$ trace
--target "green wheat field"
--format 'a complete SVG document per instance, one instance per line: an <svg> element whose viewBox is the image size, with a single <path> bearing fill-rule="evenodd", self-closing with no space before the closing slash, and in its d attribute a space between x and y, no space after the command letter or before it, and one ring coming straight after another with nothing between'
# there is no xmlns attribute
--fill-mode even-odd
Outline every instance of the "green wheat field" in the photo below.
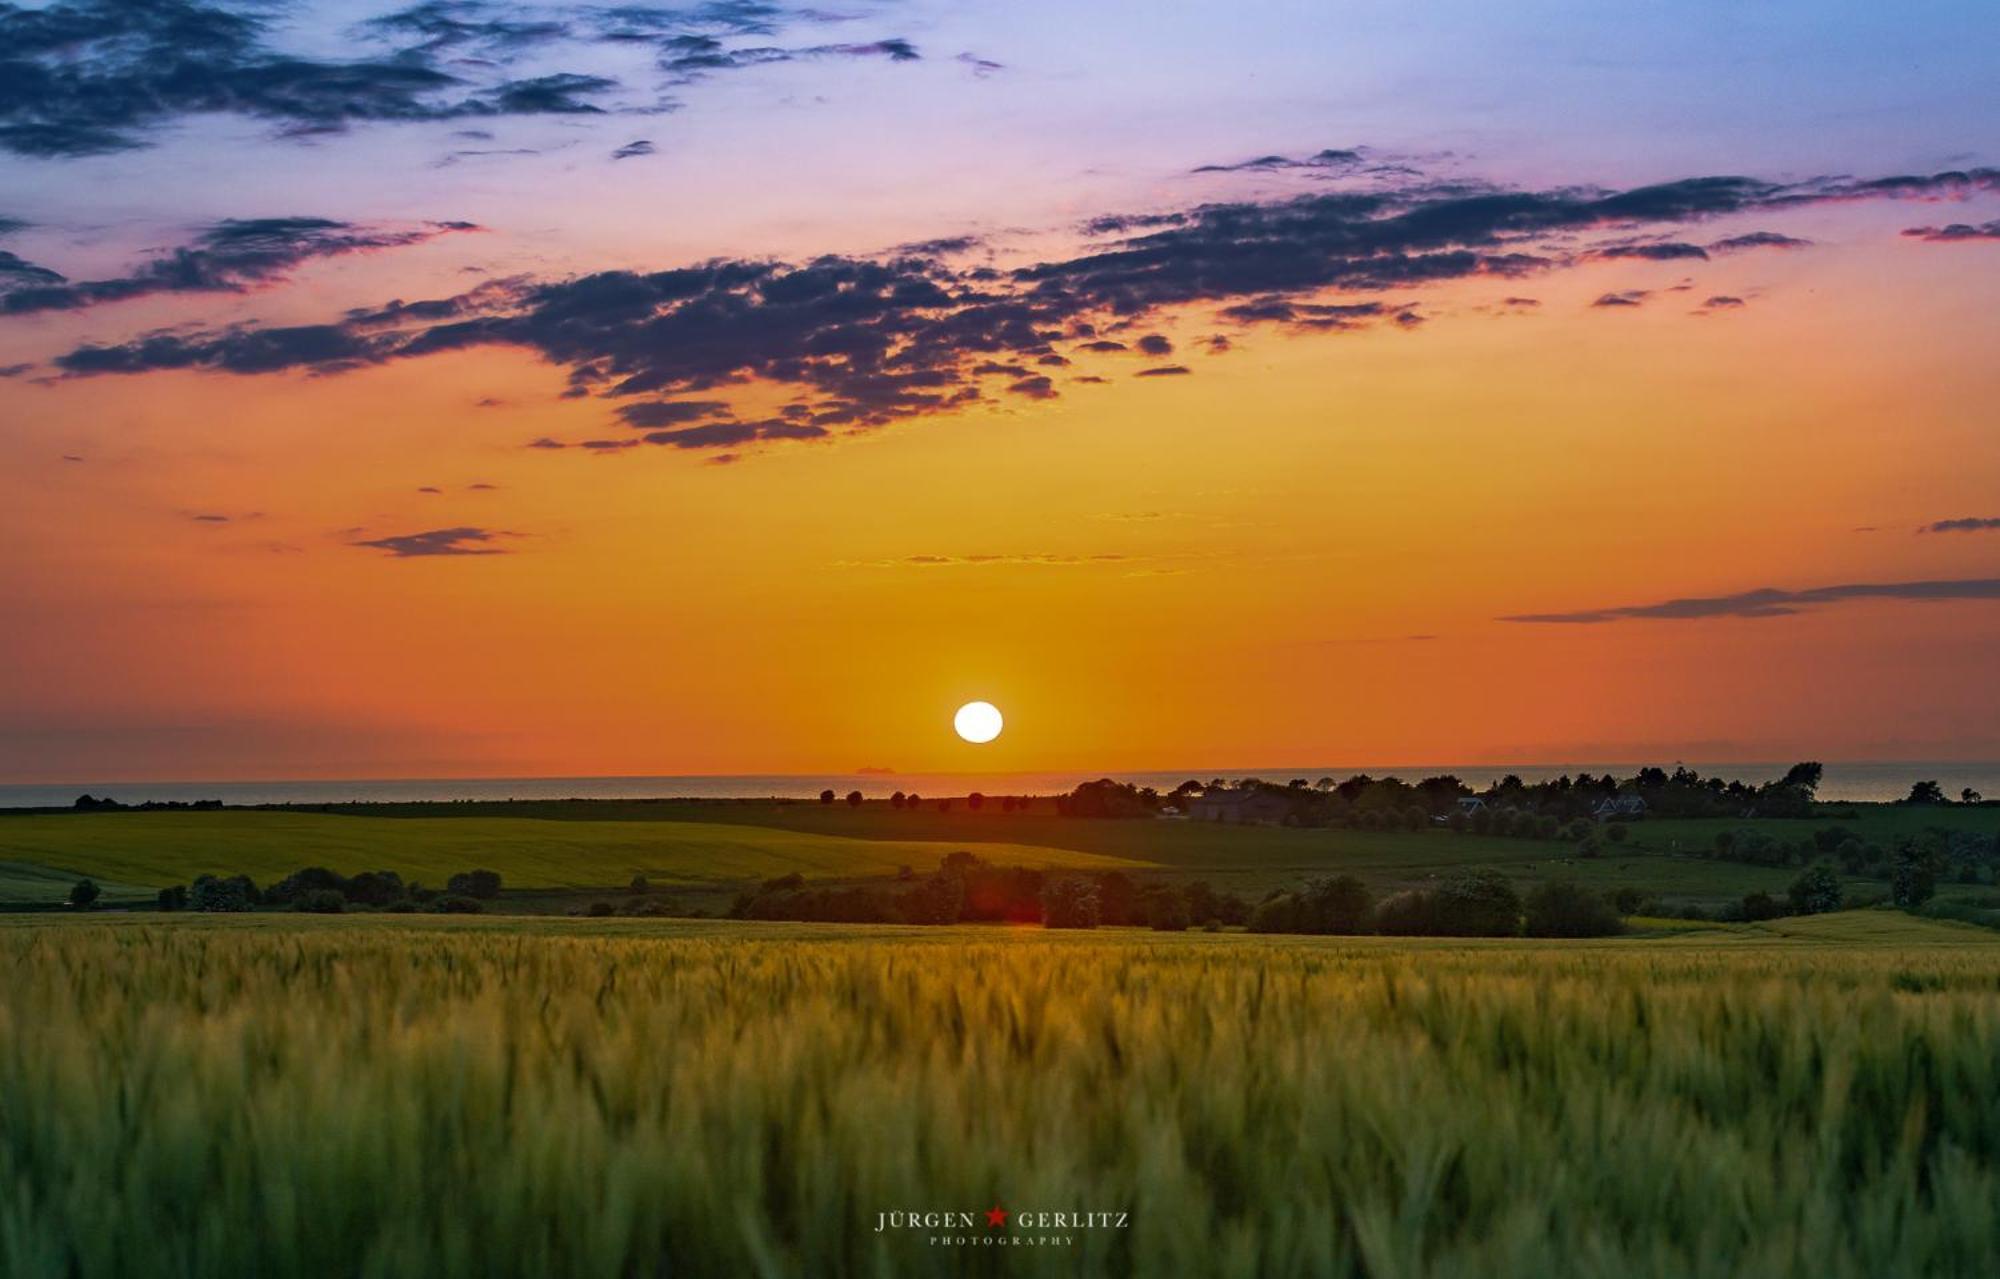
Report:
<svg viewBox="0 0 2000 1279"><path fill-rule="evenodd" d="M0 1271L16 1279L87 1275L598 1276L875 1274L1813 1276L1994 1273L2000 1249L2000 936L1879 911L1594 943L1456 942L972 929L937 931L656 921L110 917L0 922ZM982 1210L1126 1213L1124 1227L1060 1230L1062 1246L996 1246ZM876 1230L886 1211L979 1211L967 1243L933 1243L938 1230Z"/></svg>

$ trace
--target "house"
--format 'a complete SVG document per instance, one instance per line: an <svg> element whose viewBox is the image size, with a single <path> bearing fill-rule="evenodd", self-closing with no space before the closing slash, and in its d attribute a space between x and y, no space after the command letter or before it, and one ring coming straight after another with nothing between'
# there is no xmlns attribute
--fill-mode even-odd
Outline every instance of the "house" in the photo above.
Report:
<svg viewBox="0 0 2000 1279"><path fill-rule="evenodd" d="M1457 803L1461 812L1468 817L1486 808L1486 801L1480 796L1467 796L1458 798Z"/></svg>
<svg viewBox="0 0 2000 1279"><path fill-rule="evenodd" d="M1249 824L1274 824L1282 822L1290 813L1290 804L1282 797L1266 790L1212 789L1188 802L1188 813L1193 820Z"/></svg>
<svg viewBox="0 0 2000 1279"><path fill-rule="evenodd" d="M1605 797L1593 810L1593 816L1598 822L1643 817L1647 807L1644 799L1635 793Z"/></svg>

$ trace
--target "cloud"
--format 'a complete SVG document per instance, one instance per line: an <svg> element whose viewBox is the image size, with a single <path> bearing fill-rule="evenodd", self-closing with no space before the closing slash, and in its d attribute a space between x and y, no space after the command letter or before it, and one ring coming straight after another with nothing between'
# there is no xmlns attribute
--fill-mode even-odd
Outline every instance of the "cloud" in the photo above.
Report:
<svg viewBox="0 0 2000 1279"><path fill-rule="evenodd" d="M1650 294L1648 290L1624 290L1600 295L1591 305L1598 308L1639 307Z"/></svg>
<svg viewBox="0 0 2000 1279"><path fill-rule="evenodd" d="M681 8L644 5L511 5L480 0L427 0L359 24L333 49L311 54L278 48L270 39L284 12L280 7L198 0L60 0L44 7L0 6L0 149L33 156L72 157L144 146L157 128L187 117L218 112L270 121L290 136L311 137L363 122L396 123L661 110L664 90L723 70L812 57L842 56L907 61L919 56L906 39L780 47L761 42L789 27L840 23L842 15L754 0L714 0ZM654 83L629 87L607 77L554 67L550 62L605 46L653 50Z"/></svg>
<svg viewBox="0 0 2000 1279"><path fill-rule="evenodd" d="M977 56L969 52L960 52L954 60L969 67L974 76L982 79L1004 69L1004 64Z"/></svg>
<svg viewBox="0 0 2000 1279"><path fill-rule="evenodd" d="M1553 613L1504 616L1499 621L1518 623L1563 624L1601 624L1634 619L1694 620L1723 617L1764 618L1793 615L1807 608L1856 600L1878 599L1915 602L1962 600L2000 600L2000 579L1967 579L1874 584L1847 584L1793 591L1765 588L1717 597L1676 599L1654 604Z"/></svg>
<svg viewBox="0 0 2000 1279"><path fill-rule="evenodd" d="M1161 334L1148 334L1140 338L1136 344L1137 348L1141 353L1151 356L1163 356L1171 354L1174 348L1172 342Z"/></svg>
<svg viewBox="0 0 2000 1279"><path fill-rule="evenodd" d="M1713 295L1706 298L1702 303L1701 310L1706 311L1725 309L1738 309L1747 305L1745 299L1732 295Z"/></svg>
<svg viewBox="0 0 2000 1279"><path fill-rule="evenodd" d="M1620 191L1576 188L1521 191L1465 184L1325 192L1273 201L1206 204L1178 212L1098 219L1086 251L1015 267L961 266L939 253L894 252L878 257L825 256L799 263L725 258L658 271L609 270L567 278L498 280L458 296L394 302L323 325L149 334L125 343L77 347L54 362L69 377L177 368L246 373L298 370L319 373L489 346L524 350L567 372L566 397L604 400L619 419L657 445L736 451L748 443L832 437L959 410L1006 393L1035 394L1024 366L1061 366L1057 343L1076 341L1084 352L1129 349L1098 333L1164 319L1184 308L1208 308L1225 321L1335 331L1378 322L1414 328L1423 318L1412 303L1327 298L1481 277L1512 279L1567 269L1582 259L1545 248L1551 236L1603 232L1631 237L1721 216L1856 199L1937 199L2000 186L2000 170L1905 178L1771 183L1745 177L1701 177ZM735 422L726 405L750 384L771 417ZM1637 306L1645 291L1604 294L1599 306ZM632 443L602 438L570 446L612 452Z"/></svg>
<svg viewBox="0 0 2000 1279"><path fill-rule="evenodd" d="M1963 223L1955 223L1940 227L1930 226L1909 228L1902 231L1900 235L1934 243L1989 240L2000 240L2000 219L1976 225Z"/></svg>
<svg viewBox="0 0 2000 1279"><path fill-rule="evenodd" d="M1784 250L1791 250L1811 247L1813 241L1768 231L1758 231L1729 237L1711 243L1707 246L1711 253L1727 254L1765 248Z"/></svg>
<svg viewBox="0 0 2000 1279"><path fill-rule="evenodd" d="M1705 249L1690 242L1640 242L1610 244L1590 250L1587 256L1603 259L1623 259L1661 261L1693 259L1706 261L1710 256Z"/></svg>
<svg viewBox="0 0 2000 1279"><path fill-rule="evenodd" d="M1133 376L1144 378L1167 377L1190 375L1192 370L1185 366L1179 365L1167 365L1147 368L1139 371Z"/></svg>
<svg viewBox="0 0 2000 1279"><path fill-rule="evenodd" d="M1008 389L1011 393L1035 399L1048 399L1057 398L1059 394L1053 387L1052 380L1046 376L1033 376L1021 379L1009 385Z"/></svg>
<svg viewBox="0 0 2000 1279"><path fill-rule="evenodd" d="M492 544L501 538L517 536L511 533L469 526L460 526L351 542L354 546L381 550L396 558L493 555L505 553L505 548Z"/></svg>
<svg viewBox="0 0 2000 1279"><path fill-rule="evenodd" d="M652 155L656 153L656 145L649 139L637 139L612 151L610 158L615 161Z"/></svg>
<svg viewBox="0 0 2000 1279"><path fill-rule="evenodd" d="M1196 174L1248 172L1268 172L1297 169L1317 169L1350 170L1363 164L1367 154L1365 148L1327 148L1304 158L1295 158L1272 154L1232 163L1202 165L1191 171Z"/></svg>
<svg viewBox="0 0 2000 1279"><path fill-rule="evenodd" d="M0 253L0 314L16 315L47 311L72 310L163 293L243 292L284 279L291 269L310 260L410 246L444 235L480 229L468 222L452 221L398 229L365 227L317 216L224 220L202 229L190 245L169 250L120 277L73 282L55 272L33 267L26 272L9 270L10 254Z"/></svg>
<svg viewBox="0 0 2000 1279"><path fill-rule="evenodd" d="M1920 527L1919 532L1931 533L2000 531L2000 517L1964 517L1940 520Z"/></svg>

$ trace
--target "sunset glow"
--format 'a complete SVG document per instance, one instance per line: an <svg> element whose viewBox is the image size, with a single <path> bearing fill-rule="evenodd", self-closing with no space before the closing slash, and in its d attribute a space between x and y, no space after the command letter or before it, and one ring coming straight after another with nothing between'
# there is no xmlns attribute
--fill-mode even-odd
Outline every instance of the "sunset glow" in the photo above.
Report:
<svg viewBox="0 0 2000 1279"><path fill-rule="evenodd" d="M2000 202L1981 7L1941 5L1922 33L1928 95L1878 74L1918 38L1892 13L1776 9L1589 19L1557 56L1525 25L1470 3L1375 19L1291 5L1121 20L1064 6L877 5L844 17L806 10L638 34L764 51L662 70L580 10L525 45L466 4L447 56L360 4L268 20L255 48L449 59L458 94L319 122L262 109L2 120L0 568L16 623L0 633L0 779L703 773L967 767L935 709L995 686L1037 732L990 741L982 769L1230 767L1313 760L1975 758L1999 748L1994 307ZM486 82L559 72L607 80L574 110ZM1713 66L1747 59L1789 70L1718 87Z"/></svg>

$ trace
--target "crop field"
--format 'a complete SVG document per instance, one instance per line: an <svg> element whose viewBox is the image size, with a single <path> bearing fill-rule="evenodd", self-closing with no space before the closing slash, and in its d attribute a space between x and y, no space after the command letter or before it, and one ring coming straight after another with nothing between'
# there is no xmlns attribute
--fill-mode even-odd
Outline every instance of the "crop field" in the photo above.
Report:
<svg viewBox="0 0 2000 1279"><path fill-rule="evenodd" d="M1448 942L654 922L144 916L0 921L0 1273L13 1277L291 1274L398 1276L976 1274L1149 1275L1850 1275L1994 1273L2000 1257L2000 936L1884 911L1589 943ZM889 1213L954 1213L944 1225L878 1227Z"/></svg>
<svg viewBox="0 0 2000 1279"><path fill-rule="evenodd" d="M657 884L735 885L796 871L814 879L860 879L894 874L903 864L928 871L950 850L969 849L1000 865L1122 870L1173 879L1201 879L1251 900L1318 874L1352 874L1382 895L1464 869L1496 869L1524 892L1558 875L1600 892L1632 887L1644 895L1714 905L1758 890L1782 895L1798 868L1757 866L1696 856L1728 822L1637 822L1628 841L1591 860L1564 842L1451 833L1284 828L1150 820L1114 821L1059 818L1051 813L899 813L885 805L609 801L605 802L375 806L355 811L131 812L0 816L0 880L0 902L57 902L77 876L90 875L106 887L106 902L132 899L203 873L248 874L263 884L313 864L346 874L387 869L434 886L474 866L494 869L512 889L614 889L641 873ZM1924 815L1867 808L1857 825L1872 839ZM1828 820L1760 823L1784 839L1800 839ZM1996 820L1988 810L1967 810L1948 817L1984 829ZM1880 896L1881 882L1849 878L1850 892Z"/></svg>
<svg viewBox="0 0 2000 1279"><path fill-rule="evenodd" d="M865 840L839 835L698 822L560 822L504 817L468 817L426 822L323 814L229 810L225 811L103 813L0 817L0 860L153 888L188 881L200 873L247 874L264 884L306 866L324 866L344 874L383 869L439 887L454 873L480 867L494 869L515 887L622 886L638 873L660 881L739 881L800 872L810 877L893 875L901 864L930 869L959 844L925 840ZM1098 869L1133 868L1129 860L1085 851L1007 844L993 847L991 855L1010 864Z"/></svg>

